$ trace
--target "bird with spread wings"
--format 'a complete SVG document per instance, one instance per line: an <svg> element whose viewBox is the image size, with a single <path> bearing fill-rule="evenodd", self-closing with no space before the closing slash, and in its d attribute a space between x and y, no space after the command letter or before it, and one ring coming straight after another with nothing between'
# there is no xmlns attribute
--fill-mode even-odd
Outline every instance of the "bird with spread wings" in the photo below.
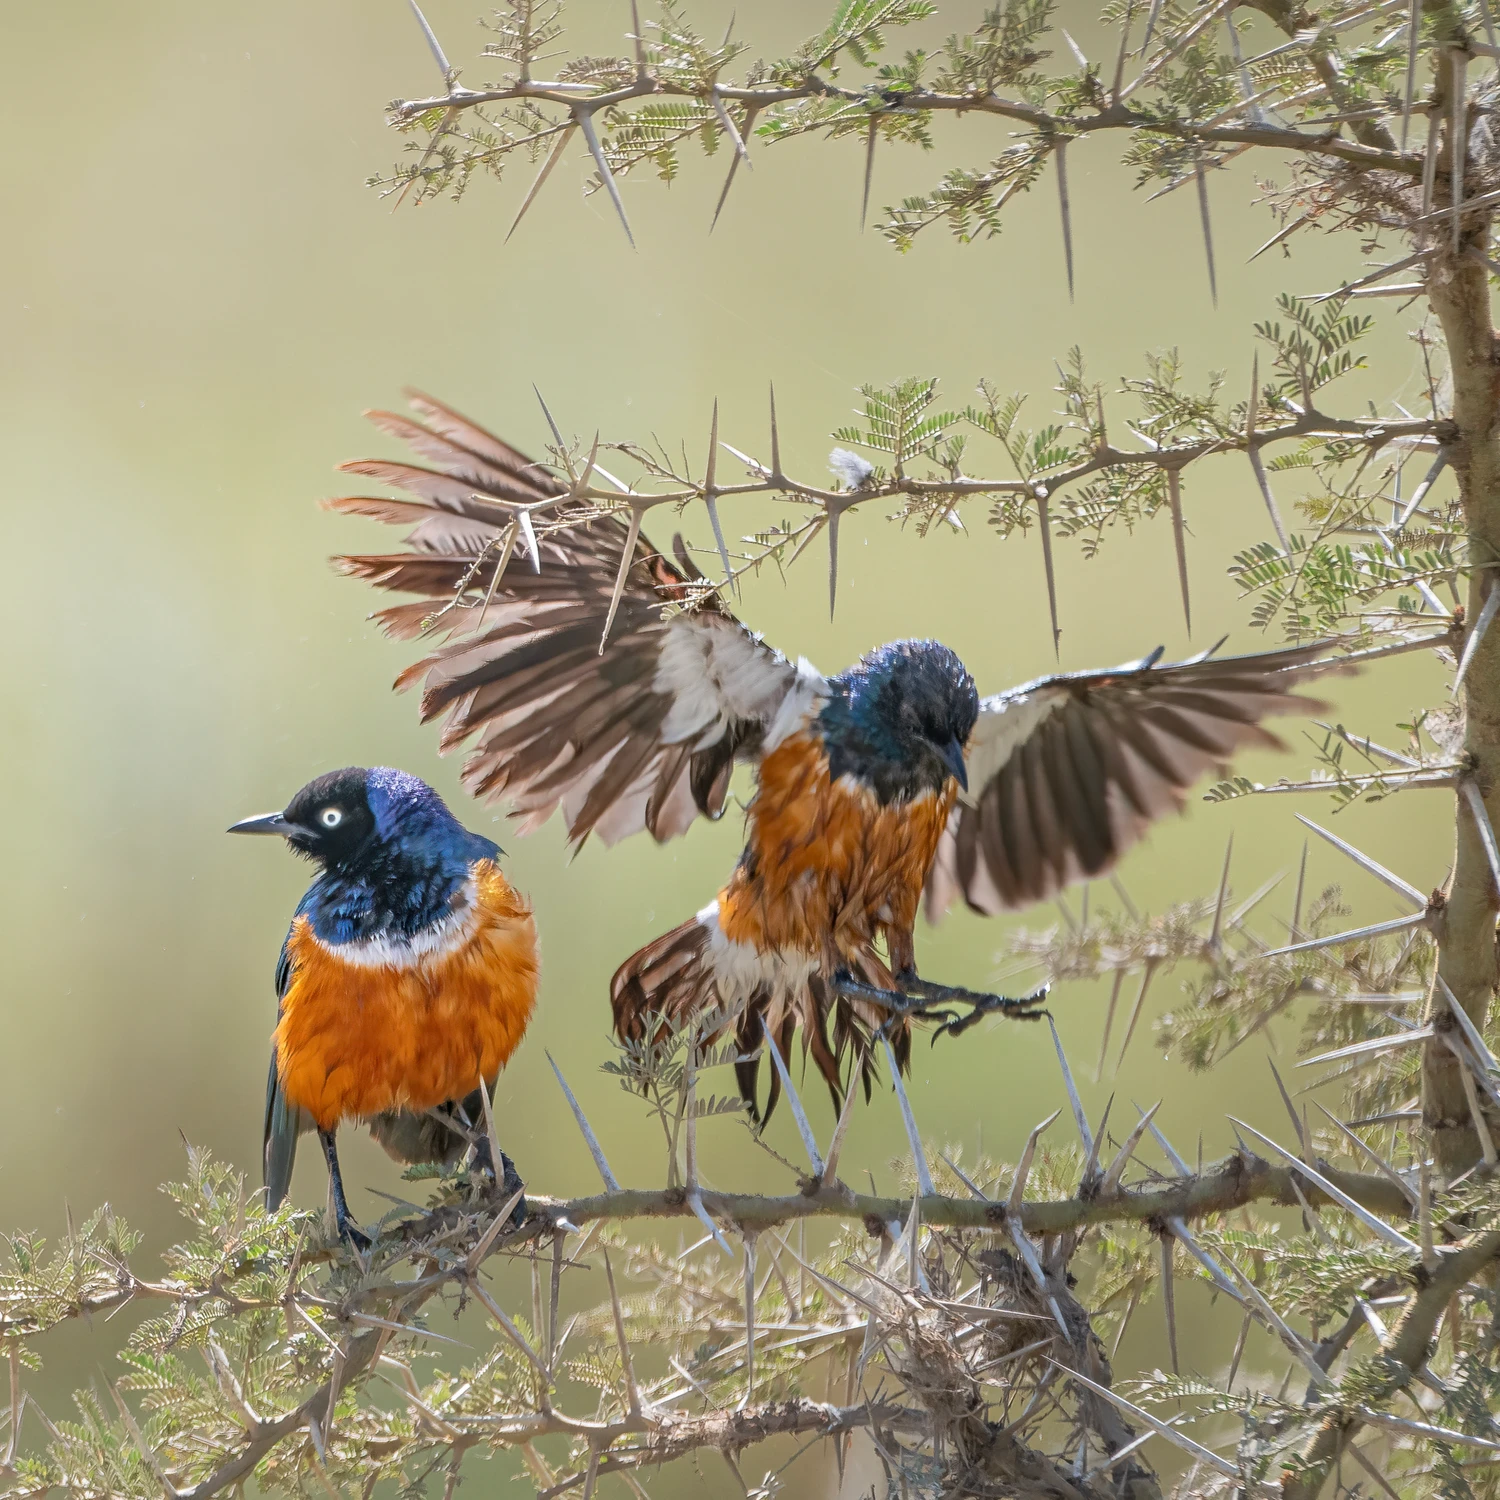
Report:
<svg viewBox="0 0 1500 1500"><path fill-rule="evenodd" d="M608 845L642 830L663 842L723 813L736 765L754 768L744 851L724 887L699 912L625 960L610 985L616 1031L628 1039L705 1012L727 1016L740 1050L739 1085L753 1112L762 1036L786 1056L796 1030L837 1100L856 1072L869 1092L874 1035L885 1035L905 1068L912 1020L962 1001L970 1013L1037 1014L1037 995L1013 1000L935 984L918 974L913 934L920 905L935 920L958 898L980 914L1024 907L1109 870L1161 815L1181 809L1190 785L1245 746L1279 746L1263 719L1325 707L1294 690L1309 677L1344 668L1324 644L1163 664L1160 651L1119 668L1051 675L982 699L958 655L936 641L893 641L834 676L783 655L741 624L692 563L679 537L669 558L617 517L574 503L556 475L442 403L413 394L417 420L382 411L368 414L380 429L407 442L431 467L372 459L340 467L405 492L406 499L353 495L328 502L333 509L411 527L404 552L340 557L341 569L384 590L417 596L376 613L391 637L439 639L396 683L421 687L422 720L442 719L441 748L470 747L462 779L477 798L507 801L526 832L560 809L574 846L594 835ZM524 507L548 518L524 557L511 558ZM773 1069L765 1111L775 1106L780 1079Z"/></svg>

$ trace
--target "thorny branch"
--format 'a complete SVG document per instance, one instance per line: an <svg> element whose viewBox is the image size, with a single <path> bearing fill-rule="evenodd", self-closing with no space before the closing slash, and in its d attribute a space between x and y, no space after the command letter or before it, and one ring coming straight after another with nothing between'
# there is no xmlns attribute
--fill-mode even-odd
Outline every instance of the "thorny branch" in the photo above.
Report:
<svg viewBox="0 0 1500 1500"><path fill-rule="evenodd" d="M600 1478L715 1448L729 1457L774 1434L822 1436L842 1459L856 1430L886 1468L892 1493L1158 1498L1141 1443L1176 1443L1195 1463L1187 1493L1223 1486L1313 1500L1347 1454L1388 1493L1463 1495L1500 1450L1500 1342L1493 1337L1500 1208L1491 1158L1500 1094L1488 1014L1495 987L1493 819L1500 810L1500 637L1487 636L1500 551L1500 462L1489 285L1500 174L1488 64L1499 55L1484 1L1334 0L1315 14L1296 4L1123 0L1105 15L1120 35L1115 63L1049 71L1045 0L1007 0L941 48L877 65L886 32L929 16L926 0L843 0L826 30L788 58L726 78L740 45L706 43L668 6L650 39L634 24L630 58L573 58L538 82L559 35L555 7L515 0L494 21L503 83L469 90L429 30L445 91L392 107L419 156L379 186L430 197L521 156L541 163L518 225L567 147L580 138L628 233L619 179L648 164L670 180L687 141L734 148L720 207L752 145L813 133L861 141L866 196L880 145L927 144L938 117L976 114L1019 129L994 159L888 211L881 231L901 249L939 222L964 241L999 231L1001 210L1077 144L1119 130L1142 181L1198 186L1205 249L1213 260L1206 175L1251 148L1290 160L1290 181L1266 191L1283 224L1263 250L1315 229L1352 231L1388 258L1320 296L1281 298L1242 402L1185 390L1175 354L1105 395L1075 352L1059 372L1060 421L1024 429L1020 401L984 386L964 413L937 411L934 380L867 389L861 424L834 436L877 457L834 451L835 487L785 474L773 411L767 462L719 442L716 415L702 478L658 445L555 443L574 515L562 522L553 501L519 508L499 558L483 556L437 626L466 629L518 540L557 524L703 501L728 578L793 559L820 535L856 504L893 499L920 535L985 496L998 534L1053 529L1094 551L1108 527L1170 514L1186 612L1183 476L1204 457L1244 453L1274 537L1235 560L1259 626L1443 648L1463 699L1402 724L1401 750L1330 725L1315 752L1344 799L1459 783L1458 860L1449 889L1426 897L1346 844L1343 850L1407 901L1408 916L1341 931L1338 892L1306 896L1300 873L1284 941L1259 938L1228 889L1155 918L1094 913L1012 946L1051 975L1112 982L1100 1068L1123 992L1127 1048L1154 978L1185 962L1203 973L1157 1030L1195 1066L1219 1061L1309 1000L1303 1051L1346 1085L1346 1113L1319 1139L1276 1075L1292 1121L1270 1163L1246 1147L1210 1169L1191 1171L1146 1112L1118 1146L1089 1123L1058 1043L1082 1152L1027 1149L1018 1168L949 1154L934 1192L914 1190L932 1158L912 1128L911 1193L855 1194L828 1164L783 1196L711 1192L696 1173L696 1103L674 1114L695 1154L686 1187L619 1189L575 1101L607 1190L567 1201L537 1197L522 1233L496 1233L497 1204L463 1176L441 1180L427 1209L390 1216L367 1263L326 1244L314 1215L263 1214L238 1177L195 1153L176 1195L193 1230L156 1279L131 1270L136 1238L104 1211L55 1249L15 1235L0 1282L10 1402L0 1419L0 1495L214 1495L252 1482L263 1491L454 1488L470 1450L519 1449L541 1494L592 1493ZM1425 415L1327 416L1319 393L1360 366L1361 299L1395 292L1430 305L1451 366L1451 387L1430 376ZM1224 1384L1157 1372L1116 1391L1099 1330L1112 1323L1116 1350L1144 1299L1160 1291L1175 1352L1185 1267L1193 1290L1240 1303L1245 1327ZM78 1392L74 1421L52 1421L25 1390L36 1342L65 1320L129 1306L163 1311L134 1330L118 1390ZM685 1249L612 1237L625 1295L576 1294L614 1225L705 1218L714 1234ZM799 518L720 547L717 501L755 495L799 504ZM458 1369L426 1311L442 1305L491 1326L492 1341ZM975 478L965 460L970 438L998 442L1016 478ZM600 446L637 462L632 486L595 484ZM1282 1387L1237 1375L1253 1328L1259 1369L1287 1360ZM1122 1180L1150 1132L1170 1169ZM748 481L718 483L717 448L741 459ZM1277 492L1301 475L1296 524L1287 529ZM755 1240L743 1263L715 1260L730 1235ZM784 1230L812 1225L828 1242L794 1250ZM1433 487L1451 474L1458 500L1439 503ZM512 1274L531 1270L531 1312ZM1436 333L1418 335L1430 370Z"/></svg>
<svg viewBox="0 0 1500 1500"><path fill-rule="evenodd" d="M1174 355L1121 386L1144 410L1122 421L1074 354L1059 374L1060 420L1031 432L1019 426L1020 401L981 387L979 403L960 414L935 411L933 381L866 390L866 424L835 435L878 456L834 452L839 489L788 479L780 464L744 455L751 482L714 492L659 453L624 443L667 504L762 493L802 505L800 518L755 534L725 569L732 576L793 559L826 532L834 599L838 518L864 500L899 500L899 520L958 525L965 501L987 494L1001 536L1038 528L1055 643L1059 638L1053 531L1096 551L1107 528L1170 513L1185 618L1191 618L1183 478L1210 453L1245 452L1274 537L1243 551L1231 570L1258 627L1367 640L1443 626L1464 649L1453 702L1415 718L1409 764L1348 765L1357 737L1322 747L1326 775L1277 788L1225 782L1217 796L1331 785L1339 799L1373 801L1399 790L1446 788L1462 793L1438 966L1469 1023L1483 1027L1497 987L1493 826L1500 809L1500 637L1486 637L1500 547L1500 426L1494 421L1493 216L1500 203L1500 137L1495 128L1497 38L1490 0L1332 0L1315 11L1293 0L1115 0L1102 17L1114 61L1091 61L1042 0L1002 0L941 43L882 58L890 36L934 14L926 0L846 0L819 34L785 56L735 73L744 45L704 41L674 4L632 35L633 59L574 58L540 73L562 34L556 9L515 4L490 51L505 76L475 89L444 72L443 93L397 103L391 118L424 157L379 185L459 194L477 171L499 175L516 155L539 155L556 130L587 122L596 179L625 218L618 180L649 166L671 181L686 144L733 145L736 168L754 145L808 136L860 141L866 201L878 150L931 145L938 122L960 114L993 120L1007 141L987 163L951 168L936 187L887 210L879 228L900 250L938 223L964 242L999 233L1004 207L1055 167L1070 288L1074 206L1064 169L1068 150L1117 132L1140 184L1196 185L1210 286L1216 285L1207 175L1250 151L1273 153L1287 180L1261 184L1280 226L1256 254L1318 231L1357 235L1367 261L1326 293L1280 298L1280 317L1255 329L1273 379L1253 368L1248 401L1228 408L1215 380L1204 397L1181 389ZM1426 412L1330 420L1322 391L1362 363L1356 346L1371 321L1353 309L1372 296L1417 303L1428 320L1413 331L1427 371ZM1422 1104L1444 1169L1455 1174L1492 1153L1494 1132L1433 1007ZM1018 477L976 480L965 452L973 430L1000 441ZM1109 440L1106 419L1141 439L1140 449ZM1283 518L1288 483L1300 484L1295 525ZM653 504L631 497L588 496L604 508ZM1417 452L1428 469L1416 484L1405 471ZM1450 475L1457 498L1438 501L1434 487Z"/></svg>

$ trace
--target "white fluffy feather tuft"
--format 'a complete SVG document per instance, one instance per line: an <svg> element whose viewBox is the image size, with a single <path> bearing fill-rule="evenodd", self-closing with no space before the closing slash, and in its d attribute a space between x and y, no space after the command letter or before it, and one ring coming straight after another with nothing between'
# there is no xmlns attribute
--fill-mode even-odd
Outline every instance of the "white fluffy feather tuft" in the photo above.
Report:
<svg viewBox="0 0 1500 1500"><path fill-rule="evenodd" d="M858 490L866 485L875 472L874 465L860 455L844 448L835 448L829 453L828 468L845 490Z"/></svg>

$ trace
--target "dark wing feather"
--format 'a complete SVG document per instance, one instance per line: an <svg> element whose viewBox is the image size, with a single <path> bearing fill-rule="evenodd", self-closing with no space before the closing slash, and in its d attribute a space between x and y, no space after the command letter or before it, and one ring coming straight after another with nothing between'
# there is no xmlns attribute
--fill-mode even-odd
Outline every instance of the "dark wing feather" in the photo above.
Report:
<svg viewBox="0 0 1500 1500"><path fill-rule="evenodd" d="M436 627L444 642L400 675L398 688L422 683L422 720L445 718L441 748L470 745L464 781L476 797L508 800L528 832L560 806L575 844L594 832L608 843L644 828L661 842L682 832L700 814L715 817L722 811L734 762L753 758L798 673L796 667L745 629L701 582L679 541L677 565L638 538L608 644L598 650L628 535L623 523L575 504L548 470L430 397L412 394L421 422L381 411L368 414L382 430L403 439L437 468L370 460L342 467L395 486L416 500L351 496L327 502L340 511L413 527L402 553L340 557L340 568L385 590L422 596L375 615L390 636L410 640ZM529 506L540 538L540 559L514 555L491 595L502 536L521 506Z"/></svg>
<svg viewBox="0 0 1500 1500"><path fill-rule="evenodd" d="M263 1166L268 1209L273 1212L283 1203L289 1189L296 1156L298 1137L313 1128L313 1121L301 1110L288 1104L280 1088L277 1058L273 1048L269 1069L263 1133ZM291 965L289 951L290 929L278 959L275 980L279 1023L280 1007L291 982ZM305 895L296 915L301 915L309 899Z"/></svg>
<svg viewBox="0 0 1500 1500"><path fill-rule="evenodd" d="M1156 657L1117 669L1046 677L985 700L967 750L969 790L957 803L927 881L927 915L936 920L959 895L976 911L991 914L1045 900L1071 882L1107 872L1158 817L1181 808L1192 782L1246 745L1281 746L1260 721L1277 714L1316 712L1326 706L1293 691L1310 676L1351 669L1321 644L1224 659L1210 655L1159 666Z"/></svg>

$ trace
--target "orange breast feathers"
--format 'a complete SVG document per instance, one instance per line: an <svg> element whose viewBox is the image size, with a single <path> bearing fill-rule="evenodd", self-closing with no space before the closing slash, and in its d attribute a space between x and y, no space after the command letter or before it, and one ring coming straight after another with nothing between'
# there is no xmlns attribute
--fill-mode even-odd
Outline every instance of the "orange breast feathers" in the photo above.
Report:
<svg viewBox="0 0 1500 1500"><path fill-rule="evenodd" d="M282 1089L289 1103L306 1110L323 1130L341 1121L399 1109L421 1112L474 1090L480 1078L492 1082L521 1041L533 1012L538 986L537 938L532 913L491 860L480 860L456 898L452 915L407 946L387 940L333 946L318 939L305 916L297 918L288 942L292 974L273 1039Z"/></svg>
<svg viewBox="0 0 1500 1500"><path fill-rule="evenodd" d="M731 941L750 943L759 950L790 950L817 956L831 966L851 958L878 935L909 934L915 922L923 885L957 793L957 783L951 779L940 792L882 806L872 791L845 777L831 782L827 756L815 734L800 732L788 738L762 761L757 795L749 811L749 839L745 857L719 898L719 926Z"/></svg>

